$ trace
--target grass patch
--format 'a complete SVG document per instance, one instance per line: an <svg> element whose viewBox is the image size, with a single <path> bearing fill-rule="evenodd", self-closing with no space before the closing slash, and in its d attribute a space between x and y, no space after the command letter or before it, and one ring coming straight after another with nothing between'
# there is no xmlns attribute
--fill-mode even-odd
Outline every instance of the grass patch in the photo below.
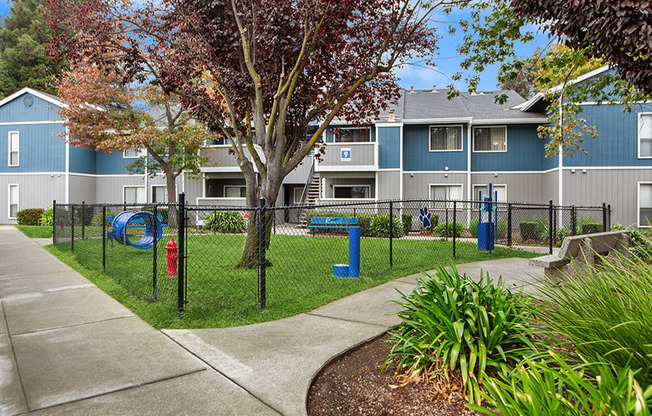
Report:
<svg viewBox="0 0 652 416"><path fill-rule="evenodd" d="M339 279L332 277L332 264L346 263L348 258L348 239L344 236L319 236L273 235L267 257L272 265L267 268L267 309L261 311L258 304L258 269L239 269L235 267L242 253L245 241L245 235L201 234L188 236L187 304L185 313L180 316L176 313L177 279L166 275L166 245L171 236L163 236L156 253L157 301L153 303L154 250L138 250L107 241L107 274L101 274L102 256L102 240L97 238L75 241L75 257L70 254L70 243L59 243L48 248L53 253L152 325L157 328L197 328L234 326L274 320L308 311L332 301L396 278L433 269L440 265L512 257L534 258L538 254L498 247L491 254L478 251L475 243L457 243L457 257L452 259L452 243L446 241L399 239L394 241L394 268L389 268L389 243L387 239L365 238L361 239L361 277L357 279Z"/></svg>
<svg viewBox="0 0 652 416"><path fill-rule="evenodd" d="M53 230L52 227L47 227L35 225L15 225L14 227L30 238L52 238L53 234Z"/></svg>

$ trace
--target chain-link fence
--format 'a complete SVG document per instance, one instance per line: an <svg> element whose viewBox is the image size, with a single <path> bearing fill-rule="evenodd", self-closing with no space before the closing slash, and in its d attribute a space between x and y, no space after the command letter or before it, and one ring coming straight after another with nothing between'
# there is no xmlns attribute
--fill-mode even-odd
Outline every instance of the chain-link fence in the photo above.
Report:
<svg viewBox="0 0 652 416"><path fill-rule="evenodd" d="M610 207L580 207L497 202L422 200L361 202L312 206L266 207L261 199L260 207L189 206L181 193L178 204L133 205L123 204L54 204L54 243L62 250L71 252L80 263L90 270L103 272L135 296L180 311L186 309L198 314L217 310L232 314L230 322L237 321L237 315L280 303L286 311L300 311L394 278L432 269L440 265L479 259L479 235L481 241L487 223L492 223L494 251L481 259L500 258L514 254L506 247L519 246L539 246L541 251L551 252L566 236L610 230ZM360 240L349 236L351 227L359 227Z"/></svg>

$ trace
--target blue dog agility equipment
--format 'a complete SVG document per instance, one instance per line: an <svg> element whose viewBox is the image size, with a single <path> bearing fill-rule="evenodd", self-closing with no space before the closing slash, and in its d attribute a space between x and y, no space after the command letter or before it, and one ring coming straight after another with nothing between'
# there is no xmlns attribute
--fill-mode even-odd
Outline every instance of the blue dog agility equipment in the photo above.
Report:
<svg viewBox="0 0 652 416"><path fill-rule="evenodd" d="M151 248L160 241L162 234L162 226L160 220L155 217L151 212L133 212L127 211L116 215L112 222L112 232L109 233L109 237L121 244L127 244L138 249L147 249ZM129 228L138 228L144 226L145 230L141 238L136 242L131 242L126 235ZM156 230L156 241L154 241L154 230Z"/></svg>
<svg viewBox="0 0 652 416"><path fill-rule="evenodd" d="M333 266L333 275L336 277L353 277L358 278L360 274L360 235L361 237L360 227L355 225L358 223L358 218L354 217L311 217L311 225L307 228L316 229L347 229L349 234L349 264L338 264Z"/></svg>

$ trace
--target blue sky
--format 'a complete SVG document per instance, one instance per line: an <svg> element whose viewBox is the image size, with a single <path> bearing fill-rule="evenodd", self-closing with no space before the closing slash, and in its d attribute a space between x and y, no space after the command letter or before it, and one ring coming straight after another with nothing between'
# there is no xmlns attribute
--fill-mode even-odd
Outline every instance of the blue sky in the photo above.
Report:
<svg viewBox="0 0 652 416"><path fill-rule="evenodd" d="M461 33L453 37L446 32L447 25L439 23L438 30L442 37L439 43L439 48L435 69L416 66L407 66L398 70L401 86L407 89L413 86L417 89L431 89L433 85L442 88L451 83L451 76L458 72L460 63L464 59L456 52L456 47L461 39ZM518 55L522 57L530 56L537 48L545 46L549 41L546 34L538 34L534 42L527 45L518 45L516 49ZM480 90L487 91L495 90L498 70L498 65L494 65L486 70L481 76ZM0 0L0 15L3 15L9 11L9 0ZM464 16L460 12L455 15L434 17L437 21L450 20ZM462 83L456 86L462 90L466 89Z"/></svg>

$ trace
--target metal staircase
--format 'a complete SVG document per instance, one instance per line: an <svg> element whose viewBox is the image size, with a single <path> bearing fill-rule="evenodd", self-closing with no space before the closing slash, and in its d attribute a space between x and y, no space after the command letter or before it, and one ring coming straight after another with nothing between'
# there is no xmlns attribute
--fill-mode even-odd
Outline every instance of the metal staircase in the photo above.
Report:
<svg viewBox="0 0 652 416"><path fill-rule="evenodd" d="M306 225L306 221L305 210L310 209L313 207L317 206L317 201L320 197L321 192L321 182L319 174L320 173L314 172L314 166L311 171L307 182L303 192L301 201L305 208L300 215L299 221L301 225Z"/></svg>

